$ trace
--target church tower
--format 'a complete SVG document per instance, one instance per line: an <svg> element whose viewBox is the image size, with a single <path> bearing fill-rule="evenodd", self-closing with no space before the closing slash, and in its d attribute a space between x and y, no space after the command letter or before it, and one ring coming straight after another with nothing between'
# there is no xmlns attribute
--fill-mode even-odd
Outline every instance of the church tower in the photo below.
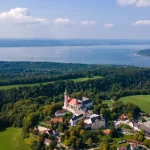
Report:
<svg viewBox="0 0 150 150"><path fill-rule="evenodd" d="M66 88L64 95L64 109L66 109L68 104L68 95L67 90Z"/></svg>

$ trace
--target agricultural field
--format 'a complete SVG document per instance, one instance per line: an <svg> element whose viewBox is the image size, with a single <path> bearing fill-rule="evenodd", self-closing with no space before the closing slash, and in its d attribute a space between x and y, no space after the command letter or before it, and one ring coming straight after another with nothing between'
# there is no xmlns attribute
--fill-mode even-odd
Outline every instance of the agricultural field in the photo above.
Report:
<svg viewBox="0 0 150 150"><path fill-rule="evenodd" d="M17 128L9 127L11 128L7 128L5 131L1 131L0 134L0 150L30 150L30 148L25 144L22 136L22 132L21 129Z"/></svg>
<svg viewBox="0 0 150 150"><path fill-rule="evenodd" d="M133 96L128 96L120 98L119 100L123 101L125 103L131 102L135 104L136 105L138 105L141 109L143 111L147 113L150 113L150 95L135 95ZM112 101L110 100L104 100L103 103L110 105L112 104Z"/></svg>
<svg viewBox="0 0 150 150"><path fill-rule="evenodd" d="M32 86L41 85L39 84L45 85L50 83L54 83L52 82L43 82L45 83L41 83L29 84L24 84L12 85L4 86L0 86L0 90L6 90L14 88L25 87ZM95 76L91 78L82 77L84 78L71 79L69 80L73 80L75 82L80 82L90 80L101 79L104 77L100 76Z"/></svg>

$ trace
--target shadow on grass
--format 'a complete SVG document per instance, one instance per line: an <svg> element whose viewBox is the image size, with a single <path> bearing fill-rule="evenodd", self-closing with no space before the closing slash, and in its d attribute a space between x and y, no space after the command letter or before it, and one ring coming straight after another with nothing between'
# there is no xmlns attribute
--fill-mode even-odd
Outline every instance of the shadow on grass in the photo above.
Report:
<svg viewBox="0 0 150 150"><path fill-rule="evenodd" d="M6 128L0 128L0 132L6 131Z"/></svg>

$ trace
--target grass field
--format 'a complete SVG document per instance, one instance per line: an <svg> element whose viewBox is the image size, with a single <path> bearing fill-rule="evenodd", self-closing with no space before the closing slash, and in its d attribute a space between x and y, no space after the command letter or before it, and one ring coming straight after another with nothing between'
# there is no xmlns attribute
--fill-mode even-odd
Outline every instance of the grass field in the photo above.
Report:
<svg viewBox="0 0 150 150"><path fill-rule="evenodd" d="M30 84L26 84L12 85L4 86L0 86L0 90L5 90L14 88L25 87L39 85L41 84L44 85L51 83L54 83L52 82L43 82L45 83L40 83ZM104 77L98 76L94 76L93 78L89 78L83 77L84 78L70 79L73 80L75 82L87 81L88 80L102 79Z"/></svg>
<svg viewBox="0 0 150 150"><path fill-rule="evenodd" d="M104 77L100 76L95 76L91 78L84 77L82 78L73 79L74 82L78 82L91 80L102 79Z"/></svg>
<svg viewBox="0 0 150 150"><path fill-rule="evenodd" d="M150 113L150 95L136 95L132 96L122 97L120 100L126 103L129 102L131 102L139 106L141 109L142 110L148 113Z"/></svg>
<svg viewBox="0 0 150 150"><path fill-rule="evenodd" d="M22 136L22 132L21 129L17 128L10 127L12 128L8 128L4 131L0 132L0 150L30 150L30 148L25 144Z"/></svg>
<svg viewBox="0 0 150 150"><path fill-rule="evenodd" d="M133 96L129 96L120 98L119 100L123 101L125 103L131 102L135 104L136 105L138 105L141 109L141 110L145 112L150 113L150 95L135 95ZM103 103L110 105L112 104L112 101L110 100L104 100Z"/></svg>
<svg viewBox="0 0 150 150"><path fill-rule="evenodd" d="M105 104L110 105L112 104L112 101L110 100L103 100L104 105Z"/></svg>

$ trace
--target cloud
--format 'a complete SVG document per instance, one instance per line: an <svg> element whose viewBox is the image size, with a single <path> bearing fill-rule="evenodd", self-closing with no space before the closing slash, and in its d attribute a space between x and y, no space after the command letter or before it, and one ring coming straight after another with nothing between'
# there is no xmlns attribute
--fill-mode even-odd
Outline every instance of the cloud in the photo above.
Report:
<svg viewBox="0 0 150 150"><path fill-rule="evenodd" d="M104 27L109 28L115 27L114 26L114 24L108 23L107 22L104 26Z"/></svg>
<svg viewBox="0 0 150 150"><path fill-rule="evenodd" d="M65 26L66 25L71 25L75 24L75 22L70 20L71 19L65 18L56 18L58 19L54 20L54 24L57 25Z"/></svg>
<svg viewBox="0 0 150 150"><path fill-rule="evenodd" d="M19 8L15 8L10 10L9 11L0 13L0 22L5 22L19 24L24 24L28 25L35 24L48 24L48 20L44 18L36 18L29 15L28 10L27 8L23 8L17 7Z"/></svg>
<svg viewBox="0 0 150 150"><path fill-rule="evenodd" d="M138 0L136 4L137 7L145 7L150 6L150 0Z"/></svg>
<svg viewBox="0 0 150 150"><path fill-rule="evenodd" d="M131 5L136 3L138 1L136 0L117 0L117 3L120 5Z"/></svg>
<svg viewBox="0 0 150 150"><path fill-rule="evenodd" d="M141 20L137 21L131 25L137 25L135 26L140 25L150 25L150 20Z"/></svg>
<svg viewBox="0 0 150 150"><path fill-rule="evenodd" d="M146 7L150 6L150 0L116 0L117 3L122 6L131 5L135 5L137 7Z"/></svg>
<svg viewBox="0 0 150 150"><path fill-rule="evenodd" d="M97 23L94 21L83 21L82 20L81 25L93 25Z"/></svg>

